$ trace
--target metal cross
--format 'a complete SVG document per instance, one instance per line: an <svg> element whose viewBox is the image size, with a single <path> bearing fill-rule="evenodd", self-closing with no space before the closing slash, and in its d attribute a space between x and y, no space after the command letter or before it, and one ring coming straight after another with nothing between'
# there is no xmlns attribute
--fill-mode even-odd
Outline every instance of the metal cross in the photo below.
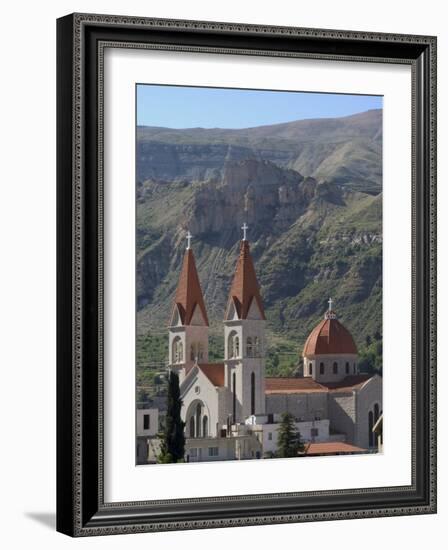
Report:
<svg viewBox="0 0 448 550"><path fill-rule="evenodd" d="M329 311L333 310L332 309L333 300L330 298L328 301L329 307Z"/></svg>
<svg viewBox="0 0 448 550"><path fill-rule="evenodd" d="M191 240L193 236L191 235L190 231L188 231L186 236L187 242L187 249L188 251L191 247Z"/></svg>
<svg viewBox="0 0 448 550"><path fill-rule="evenodd" d="M247 229L249 228L245 221L243 225L241 228L243 231L243 241L246 241L247 239Z"/></svg>

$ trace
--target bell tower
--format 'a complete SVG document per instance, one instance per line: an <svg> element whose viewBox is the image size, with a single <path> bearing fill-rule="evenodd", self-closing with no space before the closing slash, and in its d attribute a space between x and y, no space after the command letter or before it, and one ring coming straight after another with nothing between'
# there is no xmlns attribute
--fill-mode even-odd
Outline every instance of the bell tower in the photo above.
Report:
<svg viewBox="0 0 448 550"><path fill-rule="evenodd" d="M192 235L188 232L186 237L187 245L184 257L169 324L169 366L177 372L181 383L194 363L208 363L208 332L209 324L201 287L198 276L191 244Z"/></svg>
<svg viewBox="0 0 448 550"><path fill-rule="evenodd" d="M243 237L240 244L240 251L228 300L224 322L225 356L225 384L230 391L232 402L230 406L232 422L237 423L242 422L251 414L265 414L265 326L266 320L247 235L248 227L245 222L242 228L243 232Z"/></svg>

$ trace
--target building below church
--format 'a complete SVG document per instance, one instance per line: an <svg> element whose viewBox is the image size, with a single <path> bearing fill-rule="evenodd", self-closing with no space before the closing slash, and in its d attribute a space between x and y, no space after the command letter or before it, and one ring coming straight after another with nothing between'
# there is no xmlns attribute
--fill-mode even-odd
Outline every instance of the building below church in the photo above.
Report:
<svg viewBox="0 0 448 550"><path fill-rule="evenodd" d="M179 374L182 409L181 414L185 424L186 446L185 461L202 461L274 457L277 450L278 431L282 413L289 412L295 417L296 427L310 454L344 454L358 452L373 452L377 450L377 436L373 429L382 413L382 380L378 375L359 374L357 364L358 351L353 337L337 318L331 302L322 320L312 331L306 341L303 351L303 377L280 378L265 377L266 338L266 317L245 227L224 317L223 328L225 345L223 362L211 363L208 357L208 341L209 321L192 250L189 239L182 266L169 325L169 368Z"/></svg>

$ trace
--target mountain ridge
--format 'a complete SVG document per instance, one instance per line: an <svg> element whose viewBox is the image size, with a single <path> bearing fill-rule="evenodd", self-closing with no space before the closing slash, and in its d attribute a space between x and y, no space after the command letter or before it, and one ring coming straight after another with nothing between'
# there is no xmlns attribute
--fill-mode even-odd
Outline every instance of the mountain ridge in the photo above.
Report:
<svg viewBox="0 0 448 550"><path fill-rule="evenodd" d="M335 301L336 312L360 345L369 337L380 334L382 325L382 257L381 112L367 112L344 121L342 127L357 121L366 126L364 137L354 139L352 126L335 146L327 140L329 132L342 132L336 122L319 141L317 133L305 146L291 150L265 129L264 142L277 143L277 150L244 146L229 142L218 144L190 143L184 134L180 148L169 137L165 143L148 141L149 149L140 156L142 143L137 132L137 164L141 169L136 186L137 218L136 248L137 354L143 358L142 348L149 346L148 334L153 338L150 348L162 357L165 352L166 329L185 248L185 232L190 230L194 237L192 245L210 322L210 330L217 358L223 355L214 345L222 340L222 322L241 237L241 226L245 221L249 226L249 238L267 318L268 352L285 346L297 359L307 335L323 316L330 295Z"/></svg>
<svg viewBox="0 0 448 550"><path fill-rule="evenodd" d="M291 168L303 174L374 194L381 192L382 164L382 110L377 109L340 118L309 119L244 129L175 129L143 126L137 127L137 180L141 182L149 178L166 180L193 181L213 179L221 175L226 162L230 160L243 160L249 157L272 162L282 168Z"/></svg>

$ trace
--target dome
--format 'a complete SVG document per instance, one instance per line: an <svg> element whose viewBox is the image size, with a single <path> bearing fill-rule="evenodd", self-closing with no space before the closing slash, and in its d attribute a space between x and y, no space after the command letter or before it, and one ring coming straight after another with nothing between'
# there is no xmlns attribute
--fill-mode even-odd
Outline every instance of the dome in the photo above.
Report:
<svg viewBox="0 0 448 550"><path fill-rule="evenodd" d="M303 352L303 356L341 354L346 355L353 354L357 355L357 349L355 343L351 334L338 320L333 310L327 310L325 317L313 330L308 337L305 344Z"/></svg>

